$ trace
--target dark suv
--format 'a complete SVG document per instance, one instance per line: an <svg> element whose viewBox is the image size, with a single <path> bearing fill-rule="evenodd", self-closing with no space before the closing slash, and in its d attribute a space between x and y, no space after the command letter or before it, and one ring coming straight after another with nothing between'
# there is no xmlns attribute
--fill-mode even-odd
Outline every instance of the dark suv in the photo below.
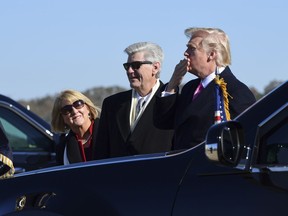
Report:
<svg viewBox="0 0 288 216"><path fill-rule="evenodd" d="M0 94L0 120L3 126L13 151L13 161L17 172L22 171L28 171L55 165L55 144L60 137L56 134L52 133L49 124L41 118L18 103L10 98Z"/></svg>
<svg viewBox="0 0 288 216"><path fill-rule="evenodd" d="M148 216L189 216L194 215L201 216L222 215L220 216L267 215L287 216L288 190L288 81L254 104L234 120L212 126L207 134L206 141L194 147L182 151L161 153L109 159L52 167L35 171L20 173L11 178L0 181L0 215L48 215L55 216L63 215Z"/></svg>

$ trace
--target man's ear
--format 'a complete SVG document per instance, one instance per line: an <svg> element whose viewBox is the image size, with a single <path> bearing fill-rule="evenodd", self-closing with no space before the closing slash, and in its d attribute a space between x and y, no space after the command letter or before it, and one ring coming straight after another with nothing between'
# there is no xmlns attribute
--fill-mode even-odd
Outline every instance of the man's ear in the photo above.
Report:
<svg viewBox="0 0 288 216"><path fill-rule="evenodd" d="M212 52L208 53L207 61L211 61L211 60L215 59L216 55L216 52L214 51L210 51Z"/></svg>
<svg viewBox="0 0 288 216"><path fill-rule="evenodd" d="M158 72L160 69L160 62L154 62L152 66L153 68L153 74L159 73Z"/></svg>

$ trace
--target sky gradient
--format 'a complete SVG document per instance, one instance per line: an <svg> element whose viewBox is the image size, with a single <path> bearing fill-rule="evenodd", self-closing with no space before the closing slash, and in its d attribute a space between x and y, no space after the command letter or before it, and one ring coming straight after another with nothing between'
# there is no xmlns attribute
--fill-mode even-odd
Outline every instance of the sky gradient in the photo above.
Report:
<svg viewBox="0 0 288 216"><path fill-rule="evenodd" d="M189 27L215 27L223 29L228 35L230 39L232 58L231 68L235 76L250 87L254 87L261 93L271 80L287 81L286 54L288 45L286 41L288 37L287 23L288 17L288 4L286 0L260 1L237 0L199 1L188 0L166 1L147 0L143 1L122 0L117 1L75 0L0 0L0 55L1 93L16 100L23 99L33 99L55 94L65 89L74 89L82 91L95 87L107 87L116 85L129 89L129 84L122 64L127 61L127 55L122 51L130 44L141 41L149 41L157 43L163 48L165 55L164 63L161 74L161 81L168 82L176 64L182 59L188 39L184 34L184 30ZM186 74L184 82L196 78L192 74Z"/></svg>

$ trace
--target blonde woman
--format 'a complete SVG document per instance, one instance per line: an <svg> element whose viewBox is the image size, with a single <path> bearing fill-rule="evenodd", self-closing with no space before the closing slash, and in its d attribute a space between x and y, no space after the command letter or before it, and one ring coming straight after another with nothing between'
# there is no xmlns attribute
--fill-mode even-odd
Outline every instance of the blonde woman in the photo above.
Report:
<svg viewBox="0 0 288 216"><path fill-rule="evenodd" d="M94 151L100 113L100 108L96 107L91 100L79 91L71 90L65 90L58 95L55 100L52 112L52 120L51 122L52 130L56 132L65 133L65 134L58 145L56 151L57 160L59 164L66 164L89 161L94 159Z"/></svg>

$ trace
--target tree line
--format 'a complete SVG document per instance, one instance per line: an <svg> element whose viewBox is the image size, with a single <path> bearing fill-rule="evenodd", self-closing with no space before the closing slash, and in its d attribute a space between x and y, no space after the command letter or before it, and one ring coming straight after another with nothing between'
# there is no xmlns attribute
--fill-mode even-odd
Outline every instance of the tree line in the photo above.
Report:
<svg viewBox="0 0 288 216"><path fill-rule="evenodd" d="M49 123L51 122L51 114L54 102L55 99L57 95L56 94L52 96L46 96L42 98L33 99L29 100L19 100L18 102L25 107L26 107L41 117ZM111 87L95 87L82 92L85 95L92 100L95 105L101 108L103 100L107 97L113 94L123 91L128 90L128 89L121 87L117 86L113 86ZM262 93L257 90L257 89L253 87L249 87L251 91L252 91L256 98L258 100L268 93L276 87L283 83L284 81L273 80L266 86L265 87L263 92Z"/></svg>

